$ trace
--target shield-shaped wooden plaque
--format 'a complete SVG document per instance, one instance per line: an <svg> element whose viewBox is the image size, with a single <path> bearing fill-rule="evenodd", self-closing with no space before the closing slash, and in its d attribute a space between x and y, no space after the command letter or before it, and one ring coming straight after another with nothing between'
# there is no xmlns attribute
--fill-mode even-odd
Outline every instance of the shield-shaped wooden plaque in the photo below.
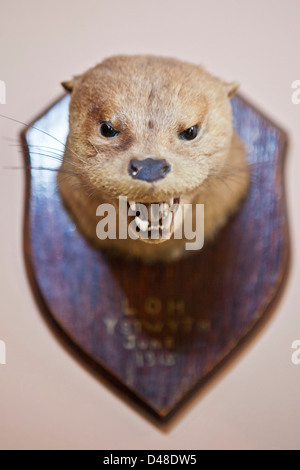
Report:
<svg viewBox="0 0 300 470"><path fill-rule="evenodd" d="M56 154L64 148L58 141L65 143L68 131L68 114L69 96L65 96L43 114L22 136L26 152L27 182L25 218L25 253L29 276L46 315L53 325L97 371L105 375L156 416L163 419L171 415L191 392L209 378L261 323L281 286L288 263L288 236L283 179L283 162L286 149L286 134L240 96L232 100L235 128L247 147L252 181L249 195L239 211L222 231L215 242L185 259L167 264L148 266L140 262L109 258L103 253L91 247L78 231L63 205L57 189L56 177L60 162Z"/></svg>

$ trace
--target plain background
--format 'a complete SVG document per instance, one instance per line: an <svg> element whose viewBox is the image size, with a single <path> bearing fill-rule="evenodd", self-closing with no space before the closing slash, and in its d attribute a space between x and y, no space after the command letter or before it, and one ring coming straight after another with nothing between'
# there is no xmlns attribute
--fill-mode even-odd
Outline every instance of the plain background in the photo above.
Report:
<svg viewBox="0 0 300 470"><path fill-rule="evenodd" d="M268 324L236 360L200 393L196 395L168 427L159 428L81 366L58 342L43 320L32 295L25 272L22 248L22 225L24 194L24 176L22 171L0 170L1 197L0 202L0 288L1 292L0 337L7 344L7 365L0 365L0 448L5 449L27 448L38 449L96 448L102 449L213 449L300 448L300 392L300 367L291 363L291 343L300 337L300 308L299 304L300 254L298 242L300 235L299 207L300 203L299 177L300 171L300 105L293 105L291 99L293 81L300 78L300 4L299 0L224 0L162 0L140 1L136 0L34 1L0 0L0 79L7 83L7 103L0 106L0 112L28 123L63 93L59 83L92 66L107 56L119 53L151 53L180 58L205 65L207 69L227 80L239 80L242 84L242 93L290 133L290 146L286 169L287 192L293 250L292 263L288 284L281 300ZM17 138L21 127L0 118L1 167L9 165L22 166L22 155L5 138Z"/></svg>

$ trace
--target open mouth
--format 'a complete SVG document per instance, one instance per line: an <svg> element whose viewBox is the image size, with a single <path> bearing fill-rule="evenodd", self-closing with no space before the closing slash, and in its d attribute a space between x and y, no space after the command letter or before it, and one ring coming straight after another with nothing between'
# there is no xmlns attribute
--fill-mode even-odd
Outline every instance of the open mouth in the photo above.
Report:
<svg viewBox="0 0 300 470"><path fill-rule="evenodd" d="M174 222L175 216L180 204L180 197L172 198L166 201L146 203L133 201L127 201L128 208L129 222L128 229L133 237L149 243L160 243L170 239L174 231Z"/></svg>

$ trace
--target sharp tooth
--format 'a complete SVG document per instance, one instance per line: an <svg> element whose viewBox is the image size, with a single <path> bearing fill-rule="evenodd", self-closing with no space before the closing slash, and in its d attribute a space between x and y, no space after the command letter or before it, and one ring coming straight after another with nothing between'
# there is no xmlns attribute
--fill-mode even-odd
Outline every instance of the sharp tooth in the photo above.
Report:
<svg viewBox="0 0 300 470"><path fill-rule="evenodd" d="M132 211L135 211L136 209L136 205L135 201L129 201L129 204Z"/></svg>
<svg viewBox="0 0 300 470"><path fill-rule="evenodd" d="M160 238L159 231L159 226L152 225L150 228L150 232L149 234L151 239L158 239Z"/></svg>
<svg viewBox="0 0 300 470"><path fill-rule="evenodd" d="M160 216L160 211L159 204L151 204L151 222L155 222L159 220Z"/></svg>
<svg viewBox="0 0 300 470"><path fill-rule="evenodd" d="M147 204L143 203L137 203L136 206L136 213L137 213L139 218L142 220L148 221L148 209Z"/></svg>
<svg viewBox="0 0 300 470"><path fill-rule="evenodd" d="M169 203L169 205L171 208L174 202L174 198L170 198Z"/></svg>
<svg viewBox="0 0 300 470"><path fill-rule="evenodd" d="M141 220L140 217L136 216L135 219L135 221L138 227L143 231L149 230L148 229L148 221L144 220Z"/></svg>
<svg viewBox="0 0 300 470"><path fill-rule="evenodd" d="M167 228L169 228L171 225L173 216L172 212L169 212L167 216L168 217L163 218L164 227Z"/></svg>
<svg viewBox="0 0 300 470"><path fill-rule="evenodd" d="M166 218L169 213L170 209L170 205L169 207L168 203L162 203L160 208L161 214L161 218Z"/></svg>

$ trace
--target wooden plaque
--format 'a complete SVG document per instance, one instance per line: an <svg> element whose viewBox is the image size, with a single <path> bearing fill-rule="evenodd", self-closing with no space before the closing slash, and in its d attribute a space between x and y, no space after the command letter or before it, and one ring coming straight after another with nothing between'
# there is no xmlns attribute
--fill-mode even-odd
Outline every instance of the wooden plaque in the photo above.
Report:
<svg viewBox="0 0 300 470"><path fill-rule="evenodd" d="M250 193L238 212L220 234L215 242L186 259L170 263L147 266L140 262L109 258L103 253L91 247L78 231L63 205L57 189L56 176L60 161L51 154L48 147L63 150L63 146L49 135L65 143L68 131L68 114L69 96L64 96L32 124L43 133L31 127L22 135L27 171L25 222L25 255L30 280L44 313L57 332L98 372L108 378L158 418L164 419L171 415L193 390L203 384L250 335L265 316L282 283L288 262L288 236L283 179L283 163L286 146L286 134L240 96L232 100L235 128L247 147L249 161L252 169Z"/></svg>

